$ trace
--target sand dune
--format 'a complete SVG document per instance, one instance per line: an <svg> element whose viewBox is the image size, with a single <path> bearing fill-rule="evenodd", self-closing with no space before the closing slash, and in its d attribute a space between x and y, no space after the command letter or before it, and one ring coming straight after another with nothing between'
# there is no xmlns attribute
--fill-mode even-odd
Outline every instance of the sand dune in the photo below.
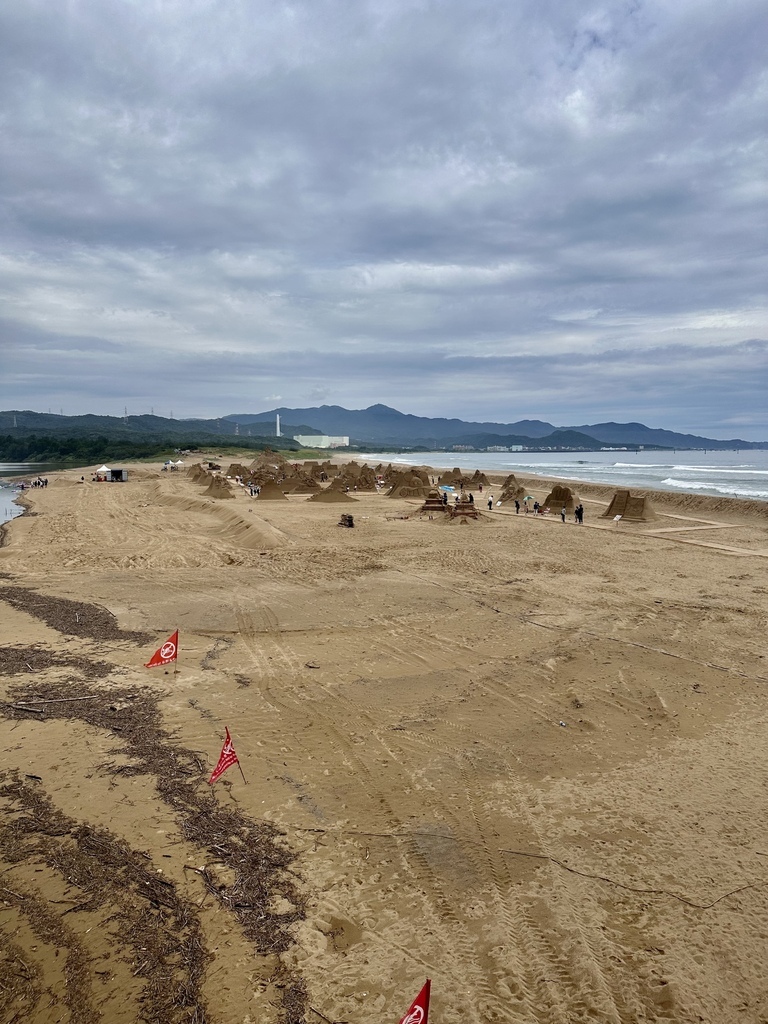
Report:
<svg viewBox="0 0 768 1024"><path fill-rule="evenodd" d="M586 526L483 510L483 528L444 530L417 514L420 503L358 493L354 530L338 529L339 511L299 495L261 505L238 487L228 502L205 498L191 478L142 470L127 484L77 484L74 470L25 500L36 514L13 521L0 548L0 968L0 1019L34 1021L212 1021L397 1021L426 976L432 976L434 1018L449 1022L738 1022L764 1019L768 993L761 960L768 917L768 869L764 836L768 523L755 503L653 493L657 520L622 531L598 519L613 489L578 484L588 514ZM248 783L233 768L211 792L206 782L227 725L232 732ZM179 672L141 666L175 628L181 629ZM545 495L550 480L522 479L530 493Z"/></svg>

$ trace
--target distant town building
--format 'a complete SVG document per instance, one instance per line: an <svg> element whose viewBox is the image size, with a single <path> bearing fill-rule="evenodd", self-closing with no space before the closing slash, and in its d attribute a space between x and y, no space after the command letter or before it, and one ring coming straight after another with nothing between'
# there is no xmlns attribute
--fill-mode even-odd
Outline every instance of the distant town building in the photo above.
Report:
<svg viewBox="0 0 768 1024"><path fill-rule="evenodd" d="M304 447L313 448L337 448L349 446L350 440L348 436L308 435L295 435L293 439Z"/></svg>

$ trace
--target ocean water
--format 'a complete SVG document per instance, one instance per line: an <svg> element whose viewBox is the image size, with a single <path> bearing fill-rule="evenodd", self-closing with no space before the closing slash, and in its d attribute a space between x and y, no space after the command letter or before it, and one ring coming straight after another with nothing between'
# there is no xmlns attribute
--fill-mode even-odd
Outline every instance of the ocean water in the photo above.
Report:
<svg viewBox="0 0 768 1024"><path fill-rule="evenodd" d="M0 484L0 524L7 522L23 513L23 508L11 503L16 496L17 492L9 487Z"/></svg>
<svg viewBox="0 0 768 1024"><path fill-rule="evenodd" d="M579 453L506 453L424 452L397 456L386 452L364 456L367 462L393 462L440 467L458 466L471 472L477 469L498 473L536 474L548 477L566 478L611 485L617 488L665 490L768 501L768 450L743 451L613 452Z"/></svg>
<svg viewBox="0 0 768 1024"><path fill-rule="evenodd" d="M20 492L8 482L7 477L20 478L31 481L52 471L57 468L63 468L62 464L52 464L0 463L0 524L7 522L23 513L23 507L13 504L13 500Z"/></svg>

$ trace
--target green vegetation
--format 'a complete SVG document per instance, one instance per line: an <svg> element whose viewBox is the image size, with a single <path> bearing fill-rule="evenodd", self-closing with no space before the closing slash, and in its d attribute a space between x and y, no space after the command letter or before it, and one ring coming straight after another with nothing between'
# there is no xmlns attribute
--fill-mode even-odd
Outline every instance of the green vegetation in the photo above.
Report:
<svg viewBox="0 0 768 1024"><path fill-rule="evenodd" d="M221 448L221 439L202 436L198 438L188 437L148 437L141 439L109 438L103 435L73 437L30 434L22 437L0 436L0 462L64 462L76 465L85 465L99 461L134 461L168 456L179 449ZM260 451L272 446L269 438L254 438L243 437L228 441L227 447L235 452L250 451ZM287 457L295 459L300 447L289 440L281 438L281 448Z"/></svg>

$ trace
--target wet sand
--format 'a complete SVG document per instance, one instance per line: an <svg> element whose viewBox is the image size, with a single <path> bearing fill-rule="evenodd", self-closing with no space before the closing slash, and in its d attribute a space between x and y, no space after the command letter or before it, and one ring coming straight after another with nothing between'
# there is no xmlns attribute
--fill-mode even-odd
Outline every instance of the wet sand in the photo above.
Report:
<svg viewBox="0 0 768 1024"><path fill-rule="evenodd" d="M0 564L0 1021L369 1022L399 1019L427 975L433 979L433 1015L444 1022L758 1021L768 1018L768 987L762 962L768 928L768 847L765 841L768 523L763 504L677 495L655 497L657 521L615 526L598 518L612 491L583 486L586 526L500 511L464 526L418 517L418 502L359 493L355 507L289 500L211 499L185 475L134 466L128 484L79 484L81 470L62 473L26 498L32 513L6 526ZM211 792L206 781L220 751L225 725L230 727L247 781L233 767ZM179 672L142 666L176 627L181 631ZM524 478L540 500L548 482ZM341 512L354 514L355 529L338 527Z"/></svg>

